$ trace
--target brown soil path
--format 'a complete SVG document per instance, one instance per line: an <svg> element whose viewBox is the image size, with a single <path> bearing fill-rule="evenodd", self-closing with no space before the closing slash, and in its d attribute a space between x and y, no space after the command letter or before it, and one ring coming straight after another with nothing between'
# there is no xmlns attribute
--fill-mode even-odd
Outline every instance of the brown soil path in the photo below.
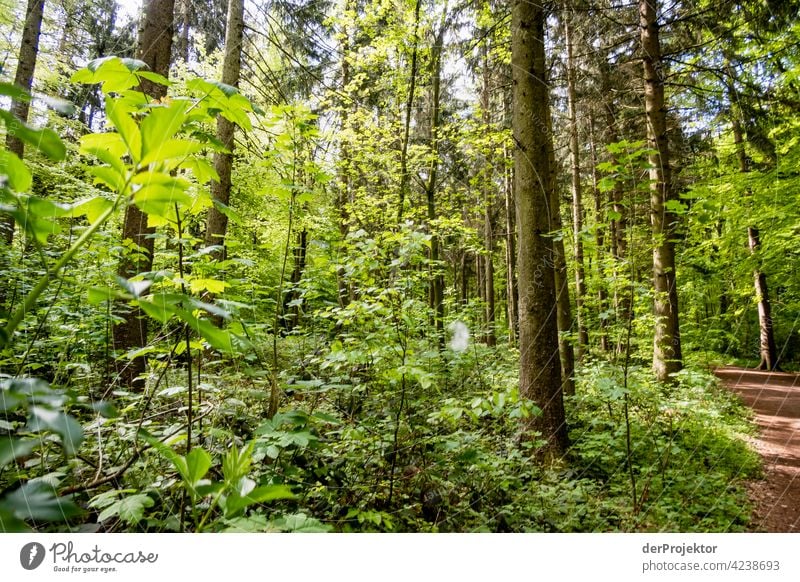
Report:
<svg viewBox="0 0 800 582"><path fill-rule="evenodd" d="M765 480L753 481L749 487L749 495L755 506L752 524L753 531L779 532L800 532L800 375L734 368L720 368L714 372L725 384L742 397L743 401L754 410L759 433L754 440L754 446L764 459Z"/></svg>

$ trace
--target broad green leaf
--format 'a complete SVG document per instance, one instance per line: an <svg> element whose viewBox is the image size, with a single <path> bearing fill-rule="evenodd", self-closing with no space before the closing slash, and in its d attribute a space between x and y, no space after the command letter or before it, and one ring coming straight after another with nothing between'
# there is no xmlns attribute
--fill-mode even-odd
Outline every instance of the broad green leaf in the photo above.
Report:
<svg viewBox="0 0 800 582"><path fill-rule="evenodd" d="M187 169L191 171L199 183L204 183L213 180L219 183L219 175L211 164L203 158L191 158L181 163L179 167Z"/></svg>
<svg viewBox="0 0 800 582"><path fill-rule="evenodd" d="M137 70L136 75L139 77L164 86L170 86L174 84L160 74L149 71Z"/></svg>
<svg viewBox="0 0 800 582"><path fill-rule="evenodd" d="M131 116L131 108L125 103L118 99L107 99L107 105L106 110L107 116L123 140L132 159L138 163L142 156L142 138L140 130L136 123Z"/></svg>
<svg viewBox="0 0 800 582"><path fill-rule="evenodd" d="M0 501L0 511L4 510L21 520L32 520L50 522L63 521L82 512L71 499L57 497L53 486L43 481L35 480L26 483L5 496Z"/></svg>
<svg viewBox="0 0 800 582"><path fill-rule="evenodd" d="M85 68L78 71L70 78L71 82L90 84L102 83L102 92L107 94L114 92L118 93L131 88L139 84L139 80L134 72L147 66L143 61L132 59L121 59L117 57L103 57L89 62Z"/></svg>
<svg viewBox="0 0 800 582"><path fill-rule="evenodd" d="M136 525L144 516L144 509L154 506L154 501L149 495L143 494L137 494L121 498L112 504L99 514L98 519L101 522L105 521L111 517L118 516L121 520L130 525Z"/></svg>
<svg viewBox="0 0 800 582"><path fill-rule="evenodd" d="M200 335L213 347L221 351L229 353L233 351L231 332L216 327L208 320L197 318L189 312L183 309L176 309L174 313L189 325L191 329Z"/></svg>
<svg viewBox="0 0 800 582"><path fill-rule="evenodd" d="M266 485L254 489L244 496L241 496L235 492L228 496L225 502L225 510L226 516L230 517L235 515L245 508L251 505L282 499L293 499L296 497L291 491L290 487L285 485Z"/></svg>
<svg viewBox="0 0 800 582"><path fill-rule="evenodd" d="M40 445L39 439L27 438L23 439L18 437L4 435L0 437L0 469L17 458L27 456Z"/></svg>
<svg viewBox="0 0 800 582"><path fill-rule="evenodd" d="M153 107L141 123L142 147L142 164L146 165L159 159L168 159L165 157L158 158L159 149L169 142L180 129L186 119L186 110L188 103L182 100L172 101L169 106Z"/></svg>
<svg viewBox="0 0 800 582"><path fill-rule="evenodd" d="M122 293L119 290L106 287L99 286L97 287L93 287L89 289L87 299L90 305L96 305L113 300L127 300L132 299L132 297Z"/></svg>
<svg viewBox="0 0 800 582"><path fill-rule="evenodd" d="M134 202L143 212L169 218L173 216L176 204L181 207L191 203L191 197L185 192L189 185L185 180L175 178L167 174L156 172L142 172L133 179L136 184L144 184L134 194L133 198Z"/></svg>
<svg viewBox="0 0 800 582"><path fill-rule="evenodd" d="M29 191L32 185L32 175L24 163L13 152L3 149L0 152L0 178L4 177L11 189L20 193Z"/></svg>
<svg viewBox="0 0 800 582"><path fill-rule="evenodd" d="M187 471L186 479L193 487L204 477L212 465L212 459L208 452L201 448L195 448L185 456L186 461Z"/></svg>
<svg viewBox="0 0 800 582"><path fill-rule="evenodd" d="M62 161L66 156L66 147L56 133L49 128L35 129L17 119L9 112L0 108L0 118L5 122L7 133L33 146L54 161Z"/></svg>
<svg viewBox="0 0 800 582"><path fill-rule="evenodd" d="M31 528L26 523L15 516L12 511L0 507L0 533L23 533L30 532Z"/></svg>
<svg viewBox="0 0 800 582"><path fill-rule="evenodd" d="M82 137L80 141L80 149L81 153L92 155L115 168L122 175L125 171L125 167L121 159L127 154L128 150L125 142L120 134L116 132L89 134Z"/></svg>
<svg viewBox="0 0 800 582"><path fill-rule="evenodd" d="M191 292L199 294L204 291L207 291L213 294L221 294L229 284L226 282L214 279L204 278L192 278L189 282Z"/></svg>
<svg viewBox="0 0 800 582"><path fill-rule="evenodd" d="M281 531L300 533L324 533L330 531L331 527L322 523L318 520L310 517L303 513L288 515L272 521L271 525L275 528Z"/></svg>
<svg viewBox="0 0 800 582"><path fill-rule="evenodd" d="M74 455L77 451L83 439L83 431L81 425L73 418L60 410L53 410L39 406L31 406L28 427L30 431L52 431L59 435L63 448L68 455Z"/></svg>
<svg viewBox="0 0 800 582"><path fill-rule="evenodd" d="M153 301L141 300L138 303L139 307L150 317L163 324L164 324L174 315L174 308L164 304L163 302L159 302L154 299Z"/></svg>
<svg viewBox="0 0 800 582"><path fill-rule="evenodd" d="M147 149L141 163L145 165L172 159L182 159L203 149L203 144L193 141L178 139L172 139L158 145L151 149Z"/></svg>
<svg viewBox="0 0 800 582"><path fill-rule="evenodd" d="M126 180L125 176L121 174L114 168L110 166L89 166L86 170L95 177L94 183L105 185L111 192L122 193L126 186Z"/></svg>
<svg viewBox="0 0 800 582"><path fill-rule="evenodd" d="M22 88L10 83L4 82L0 82L0 95L9 97L16 101L30 101L30 94Z"/></svg>
<svg viewBox="0 0 800 582"><path fill-rule="evenodd" d="M73 216L80 216L85 215L89 223L94 223L105 212L113 205L113 202L101 196L96 196L77 203L73 206L71 214Z"/></svg>

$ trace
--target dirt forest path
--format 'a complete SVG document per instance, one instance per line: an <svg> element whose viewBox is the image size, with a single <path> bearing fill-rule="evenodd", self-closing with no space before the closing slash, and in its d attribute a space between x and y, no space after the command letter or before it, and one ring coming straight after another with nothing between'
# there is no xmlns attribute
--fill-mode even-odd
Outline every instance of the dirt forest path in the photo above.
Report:
<svg viewBox="0 0 800 582"><path fill-rule="evenodd" d="M749 406L754 410L759 433L754 439L754 446L764 459L765 479L751 482L748 494L755 505L751 531L774 532L800 532L800 374L780 373L726 367L715 370L715 374Z"/></svg>

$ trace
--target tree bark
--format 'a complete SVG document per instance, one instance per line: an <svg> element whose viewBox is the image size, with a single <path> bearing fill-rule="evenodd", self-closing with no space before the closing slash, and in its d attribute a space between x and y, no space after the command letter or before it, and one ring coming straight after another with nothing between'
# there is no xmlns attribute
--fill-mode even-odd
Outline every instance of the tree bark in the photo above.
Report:
<svg viewBox="0 0 800 582"><path fill-rule="evenodd" d="M219 261L225 258L224 242L227 231L228 218L216 205L229 205L232 180L232 166L233 160L235 125L220 115L217 120L217 137L229 153L214 153L214 166L220 180L211 184L211 191L215 205L209 210L205 238L205 246L217 245L221 247L210 255ZM229 0L222 82L237 88L240 76L244 23L244 0Z"/></svg>
<svg viewBox="0 0 800 582"><path fill-rule="evenodd" d="M494 239L492 215L493 198L491 190L492 182L487 175L483 180L483 203L484 209L483 232L485 254L484 263L485 303L486 333L485 338L487 346L496 346L495 321L495 297L493 252L494 254ZM488 39L483 44L483 63L481 97L481 104L484 128L488 136L491 130L490 126L491 122L490 111L491 104L490 93L490 77ZM486 163L487 171L491 171L491 163Z"/></svg>
<svg viewBox="0 0 800 582"><path fill-rule="evenodd" d="M598 309L601 314L605 314L608 304L608 294L606 286L604 263L605 237L605 221L602 206L602 194L599 188L599 182L597 168L598 160L596 150L594 111L590 111L590 144L594 201L595 223L595 258L597 266L598 296ZM599 337L601 350L605 352L610 350L607 330L608 326L608 318L602 315L599 319L600 331Z"/></svg>
<svg viewBox="0 0 800 582"><path fill-rule="evenodd" d="M522 421L523 437L530 439L540 436L546 441L539 451L539 456L550 460L565 453L568 442L558 352L558 329L553 313L556 303L556 292L553 268L553 252L548 204L550 173L547 142L548 88L545 77L544 32L544 9L539 0L514 0L512 6L512 60L514 103L512 127L516 146L514 154L516 211L519 231L518 248L520 331L520 396L534 402L543 411Z"/></svg>
<svg viewBox="0 0 800 582"><path fill-rule="evenodd" d="M516 266L516 245L514 207L513 178L511 169L507 168L504 174L504 191L506 234L506 258L507 280L507 306L509 325L509 342L512 346L516 344L518 333L518 300ZM504 150L504 163L508 156L508 152Z"/></svg>
<svg viewBox="0 0 800 582"><path fill-rule="evenodd" d="M149 0L144 7L144 19L137 50L137 58L145 62L152 72L168 77L172 45L174 0ZM156 229L147 226L147 215L132 203L126 209L121 240L133 242L136 253L122 257L118 269L118 276L128 279L140 273L152 270L154 243L153 235ZM147 342L147 321L139 308L132 308L121 314L123 321L114 326L113 333L114 348L120 356L132 349L144 347ZM144 388L144 382L141 378L146 364L144 357L138 357L125 364L117 359L117 373L122 384L137 389ZM168 90L165 86L142 79L141 90L153 99L162 99Z"/></svg>
<svg viewBox="0 0 800 582"><path fill-rule="evenodd" d="M552 239L553 251L552 255L554 278L556 293L556 316L558 332L558 341L561 370L561 380L564 393L572 396L575 392L575 351L569 336L572 332L574 323L571 306L568 279L568 272L563 237L563 225L561 215L559 194L556 177L556 166L555 153L552 132L552 118L550 113L548 100L548 110L546 118L546 140L549 170L548 195L550 218L550 236L557 235Z"/></svg>
<svg viewBox="0 0 800 582"><path fill-rule="evenodd" d="M759 252L761 244L759 228L752 226L747 226L748 244L751 254L756 262L756 267L753 273L755 294L758 302L760 362L758 368L762 370L779 370L779 364L769 297L766 275L761 268ZM740 172L745 173L749 171L749 162L745 148L744 133L735 109L738 97L732 80L727 87L731 110L731 119L734 141ZM734 72L729 63L727 67L730 75ZM728 306L721 301L720 310ZM722 297L727 301L727 296L723 293Z"/></svg>
<svg viewBox="0 0 800 582"><path fill-rule="evenodd" d="M397 219L398 225L402 220L409 182L408 169L408 149L410 137L410 128L416 84L418 62L419 26L420 20L421 0L416 0L415 7L411 62L410 65L410 73L409 90L406 102L403 136L401 144L400 175L399 201Z"/></svg>
<svg viewBox="0 0 800 582"><path fill-rule="evenodd" d="M657 0L639 0L640 25L644 79L644 95L649 147L651 194L651 222L653 238L653 275L655 296L654 303L655 319L653 369L658 380L662 382L670 381L670 376L682 368L682 357L679 326L678 299L676 281L674 239L676 215L668 209L667 203L674 198L667 133L667 120L664 94L663 71L657 19Z"/></svg>
<svg viewBox="0 0 800 582"><path fill-rule="evenodd" d="M578 339L576 347L576 357L579 362L583 359L584 351L588 345L588 333L584 320L583 307L586 294L584 255L582 238L583 218L578 125L577 112L577 82L576 67L574 55L574 34L571 20L573 14L567 13L564 18L567 49L567 88L570 136L569 143L571 166L572 190L573 235L575 259L576 263L575 271L576 291L576 320L578 332Z"/></svg>
<svg viewBox="0 0 800 582"><path fill-rule="evenodd" d="M436 219L436 200L439 159L439 128L441 120L440 104L441 98L441 55L446 29L447 7L441 15L441 21L432 47L430 68L431 82L431 116L430 123L429 144L432 154L432 159L429 169L429 175L425 187L428 224L431 233L430 260L430 280L429 295L430 307L434 315L434 326L440 347L444 349L444 276L439 264L441 241L433 226Z"/></svg>
<svg viewBox="0 0 800 582"><path fill-rule="evenodd" d="M39 41L44 8L44 0L28 0L26 11L26 16L18 56L18 61L15 73L14 84L27 91L31 91L38 55ZM4 244L9 248L13 243L15 221L12 216L4 213L0 218L0 237ZM13 100L11 106L11 113L22 122L27 122L29 111L29 100ZM24 142L9 133L6 136L6 148L22 160L24 154ZM0 294L0 305L5 304L5 284Z"/></svg>

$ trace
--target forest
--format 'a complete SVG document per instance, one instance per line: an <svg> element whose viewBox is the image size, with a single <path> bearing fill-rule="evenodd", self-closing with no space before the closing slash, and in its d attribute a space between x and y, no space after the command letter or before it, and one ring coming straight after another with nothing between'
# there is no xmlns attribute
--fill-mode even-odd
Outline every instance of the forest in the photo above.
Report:
<svg viewBox="0 0 800 582"><path fill-rule="evenodd" d="M1 532L753 532L752 484L766 477L752 410L713 373L722 366L790 372L800 365L800 1L789 0L200 0L0 0L0 511Z"/></svg>

